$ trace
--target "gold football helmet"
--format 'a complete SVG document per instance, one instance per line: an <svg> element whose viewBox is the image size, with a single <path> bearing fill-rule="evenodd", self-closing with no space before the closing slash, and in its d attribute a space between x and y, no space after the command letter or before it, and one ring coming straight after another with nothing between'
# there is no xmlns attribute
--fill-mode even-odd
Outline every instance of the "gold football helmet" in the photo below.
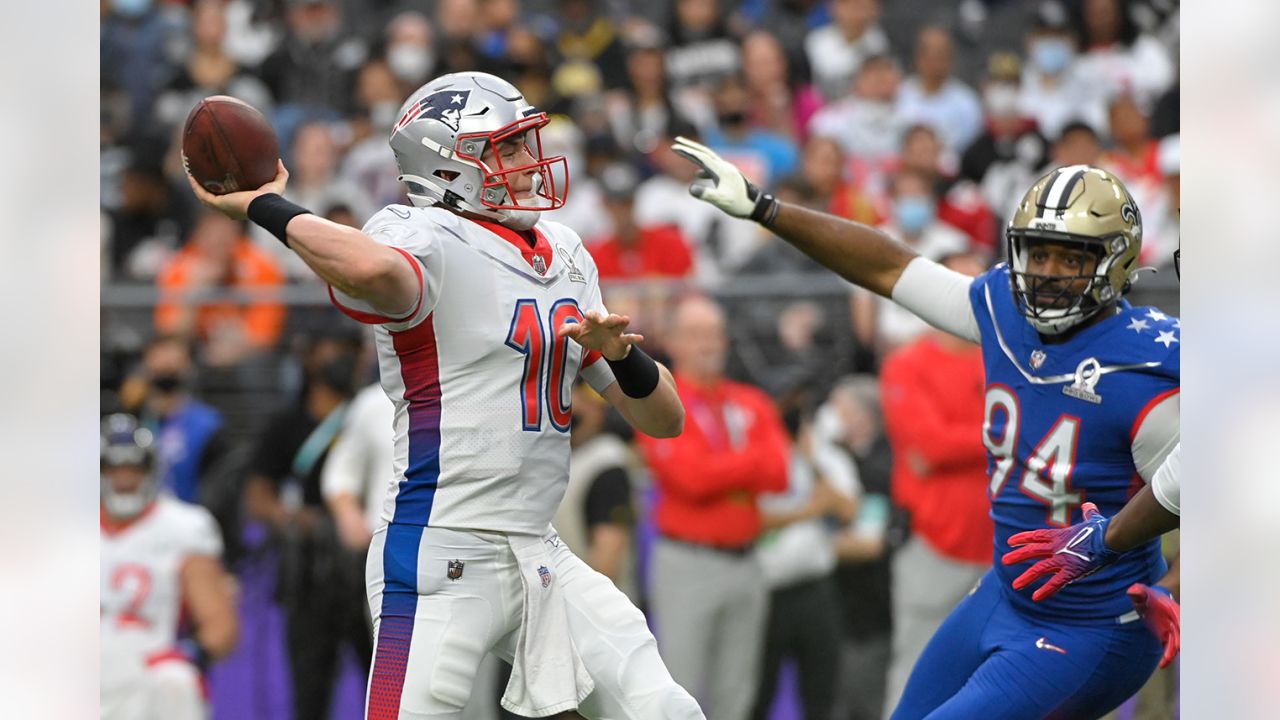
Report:
<svg viewBox="0 0 1280 720"><path fill-rule="evenodd" d="M1119 179L1106 170L1086 165L1074 165L1057 169L1039 179L1022 198L1005 232L1015 305L1037 330L1046 334L1060 334L1116 304L1131 287L1136 274L1142 236L1142 220L1136 203ZM1093 254L1097 261L1093 274L1073 276L1045 275L1027 272L1030 249L1040 243L1080 247ZM1080 279L1088 278L1087 285L1080 289Z"/></svg>

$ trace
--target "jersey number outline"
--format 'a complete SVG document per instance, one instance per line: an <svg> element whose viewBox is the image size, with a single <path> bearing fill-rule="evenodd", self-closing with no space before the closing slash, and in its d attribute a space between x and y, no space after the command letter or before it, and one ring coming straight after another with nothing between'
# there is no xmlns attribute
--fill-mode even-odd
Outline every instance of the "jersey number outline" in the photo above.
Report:
<svg viewBox="0 0 1280 720"><path fill-rule="evenodd" d="M127 603L116 619L117 625L121 627L148 627L151 623L142 616L142 610L150 594L152 585L151 573L146 566L132 563L126 563L115 567L111 577L111 589L116 590L125 590L129 596Z"/></svg>
<svg viewBox="0 0 1280 720"><path fill-rule="evenodd" d="M1077 417L1063 413L1055 422L1028 459L1019 481L1019 488L1022 493L1047 506L1046 524L1062 527L1069 526L1073 514L1083 501L1084 492L1071 490L1070 479L1074 468L1081 420ZM993 501L999 494L1017 462L1016 453L1021 427L1021 409L1017 396L1006 385L992 384L986 392L984 404L983 443L995 461L990 477L988 495ZM992 431L997 412L1004 413L1005 421L997 437Z"/></svg>
<svg viewBox="0 0 1280 720"><path fill-rule="evenodd" d="M547 326L543 325L536 299L523 298L517 301L505 344L525 356L523 374L519 389L521 408L522 430L530 432L542 431L543 402L545 401L551 426L561 433L568 433L572 416L571 403L564 400L564 387L568 378L569 338L557 336L556 329L567 322L582 322L583 315L575 299L565 298L555 301L547 315Z"/></svg>

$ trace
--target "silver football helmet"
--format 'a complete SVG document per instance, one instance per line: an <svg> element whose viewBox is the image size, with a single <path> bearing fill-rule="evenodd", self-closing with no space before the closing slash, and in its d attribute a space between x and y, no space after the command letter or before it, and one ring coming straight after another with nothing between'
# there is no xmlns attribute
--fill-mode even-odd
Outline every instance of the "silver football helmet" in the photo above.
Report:
<svg viewBox="0 0 1280 720"><path fill-rule="evenodd" d="M540 212L563 207L568 187L557 188L556 178L568 178L564 156L543 157L539 130L550 122L547 115L530 105L512 83L482 72L459 72L438 77L417 90L402 107L389 141L401 172L399 179L407 185L410 202L419 207L437 204L489 218L515 229L527 229L536 224ZM499 144L521 139L533 162L504 166ZM511 187L510 178L534 170L532 191L521 197Z"/></svg>
<svg viewBox="0 0 1280 720"><path fill-rule="evenodd" d="M101 502L104 512L118 520L128 520L140 514L158 494L158 485L153 473L155 451L153 434L146 427L141 427L134 416L122 412L106 416L102 421L101 432L100 480ZM111 470L124 466L136 468L144 473L145 477L137 487L126 489L117 487L109 475Z"/></svg>

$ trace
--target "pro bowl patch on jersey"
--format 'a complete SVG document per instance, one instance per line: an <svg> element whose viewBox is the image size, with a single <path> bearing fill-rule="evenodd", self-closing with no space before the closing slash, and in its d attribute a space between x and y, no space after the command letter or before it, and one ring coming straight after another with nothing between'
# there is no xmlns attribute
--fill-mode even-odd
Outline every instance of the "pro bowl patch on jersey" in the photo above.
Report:
<svg viewBox="0 0 1280 720"><path fill-rule="evenodd" d="M544 588L548 588L552 582L551 571L545 566L539 566L538 571L543 589Z"/></svg>
<svg viewBox="0 0 1280 720"><path fill-rule="evenodd" d="M1091 357L1082 361L1077 367L1074 380L1072 384L1063 388L1063 394L1095 404L1101 404L1102 397L1093 390L1101 377L1101 365L1096 358Z"/></svg>

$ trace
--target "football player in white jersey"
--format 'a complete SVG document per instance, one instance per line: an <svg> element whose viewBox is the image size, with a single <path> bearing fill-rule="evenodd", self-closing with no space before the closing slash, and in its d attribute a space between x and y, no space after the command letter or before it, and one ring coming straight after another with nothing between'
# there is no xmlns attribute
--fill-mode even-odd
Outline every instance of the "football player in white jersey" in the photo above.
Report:
<svg viewBox="0 0 1280 720"><path fill-rule="evenodd" d="M510 83L488 74L471 72L442 75L409 97L389 138L413 206L388 205L359 231L324 220L279 197L289 176L282 163L276 179L255 191L212 196L191 179L192 190L207 205L262 226L291 248L330 286L333 303L351 317L375 325L383 387L395 405L395 474L368 557L368 589L376 646L366 705L367 718L457 718L469 697L480 661L490 649L514 664L502 705L516 714L540 718L576 708L586 718L703 718L696 701L670 677L643 616L608 579L588 567L561 541L549 523L567 487L572 385L579 374L641 432L666 438L680 433L685 415L669 372L639 349L642 336L627 332L628 317L609 314L602 303L595 264L575 232L538 214L563 205L564 157L543 157L538 131L549 122Z"/></svg>
<svg viewBox="0 0 1280 720"><path fill-rule="evenodd" d="M154 454L152 435L130 415L114 414L103 420L101 461L100 700L103 720L198 720L207 716L198 658L219 658L232 651L238 637L230 579L221 567L222 540L212 515L203 508L160 494L152 470ZM180 629L189 623L194 625L189 639L180 639Z"/></svg>

